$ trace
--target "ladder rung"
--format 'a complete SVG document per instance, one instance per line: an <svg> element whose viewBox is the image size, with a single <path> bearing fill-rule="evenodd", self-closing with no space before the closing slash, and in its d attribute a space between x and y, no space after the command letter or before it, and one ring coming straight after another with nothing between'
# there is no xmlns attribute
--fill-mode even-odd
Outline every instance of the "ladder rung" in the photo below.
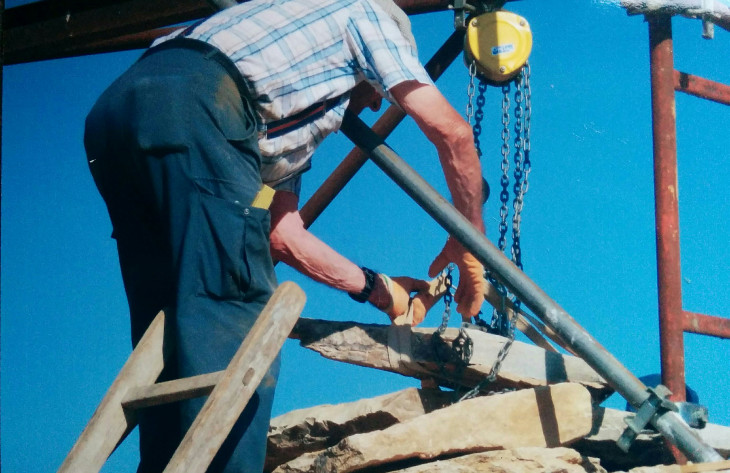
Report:
<svg viewBox="0 0 730 473"><path fill-rule="evenodd" d="M201 375L169 381L158 383L152 385L133 388L128 391L121 403L124 409L137 409L184 400L209 395L213 389L223 376L224 371L218 371Z"/></svg>

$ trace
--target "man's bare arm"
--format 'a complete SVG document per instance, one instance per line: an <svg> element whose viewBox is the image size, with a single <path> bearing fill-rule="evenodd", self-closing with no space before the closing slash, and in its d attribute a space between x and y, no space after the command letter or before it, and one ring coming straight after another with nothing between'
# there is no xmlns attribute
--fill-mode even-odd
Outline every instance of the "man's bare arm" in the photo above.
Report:
<svg viewBox="0 0 730 473"><path fill-rule="evenodd" d="M473 141L473 133L471 127L453 108L435 86L422 84L415 81L407 81L396 86L390 91L397 102L415 121L427 137L436 147L443 170L455 207L482 233L485 229L482 216L482 186L481 167ZM434 276L452 262L459 267L460 282L453 299L457 302L457 310L466 320L478 314L482 305L486 288L486 282L483 277L484 269L478 260L453 238L449 238L446 244L429 268L429 276Z"/></svg>
<svg viewBox="0 0 730 473"><path fill-rule="evenodd" d="M307 276L336 289L355 294L359 293L365 287L365 278L362 270L352 262L337 252L306 229L298 211L298 196L292 192L278 191L270 208L272 218L271 241L270 245L272 256L275 260L281 261ZM368 301L392 317L400 315L408 309L409 292L427 290L429 285L424 281L405 277L389 279L390 287L386 287L386 279L382 276L376 278L374 288ZM426 307L420 307L419 313L414 313L414 319L417 324L425 317Z"/></svg>
<svg viewBox="0 0 730 473"><path fill-rule="evenodd" d="M392 89L392 94L401 107L415 120L419 127L436 148L455 207L464 215L480 230L485 231L482 216L482 185L481 168L474 144L472 128L450 104L436 87L419 83L415 81L409 81L400 84Z"/></svg>

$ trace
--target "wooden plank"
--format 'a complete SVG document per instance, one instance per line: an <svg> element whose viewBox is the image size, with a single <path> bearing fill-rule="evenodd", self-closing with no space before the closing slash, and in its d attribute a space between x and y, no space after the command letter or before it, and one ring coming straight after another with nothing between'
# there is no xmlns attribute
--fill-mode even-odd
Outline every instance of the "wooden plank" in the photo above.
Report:
<svg viewBox="0 0 730 473"><path fill-rule="evenodd" d="M209 395L212 391L217 383L222 379L224 371L219 371L201 375L159 383L149 386L144 386L136 388L130 390L122 401L122 406L126 409L136 409L184 400Z"/></svg>
<svg viewBox="0 0 730 473"><path fill-rule="evenodd" d="M214 389L184 438L164 472L169 473L204 473L259 384L293 327L305 303L305 293L293 282L284 282L277 290L269 301L229 365L220 381Z"/></svg>
<svg viewBox="0 0 730 473"><path fill-rule="evenodd" d="M165 313L160 311L124 365L99 405L83 432L59 469L59 473L88 473L100 471L105 461L118 445L135 426L137 422L134 415L125 411L121 405L121 401L129 390L134 387L153 383L159 376L163 368L166 356L165 331Z"/></svg>
<svg viewBox="0 0 730 473"><path fill-rule="evenodd" d="M499 351L506 342L506 338L476 330L466 330L474 343L473 353L469 365L462 370L450 363L443 363L434 352L431 339L435 329L403 326L390 326L349 322L336 322L308 319L300 319L293 332L293 337L299 339L302 346L316 351L329 359L393 372L420 379L434 378L441 385L452 387L460 384L466 387L476 386L490 371ZM598 400L611 392L606 382L580 358L548 351L523 342L515 341L504 362L495 382L491 385L489 389L522 388L565 382L577 382L587 387ZM449 345L458 335L458 329L448 328L441 338Z"/></svg>

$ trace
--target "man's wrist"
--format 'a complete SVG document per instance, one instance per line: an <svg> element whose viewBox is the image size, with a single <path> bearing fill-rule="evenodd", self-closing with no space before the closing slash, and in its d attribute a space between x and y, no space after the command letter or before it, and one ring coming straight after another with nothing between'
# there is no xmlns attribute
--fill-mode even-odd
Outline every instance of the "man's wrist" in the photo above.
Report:
<svg viewBox="0 0 730 473"><path fill-rule="evenodd" d="M361 269L365 278L365 285L360 293L348 293L351 298L356 301L362 303L367 302L375 286L377 277L377 273L366 267L362 267Z"/></svg>

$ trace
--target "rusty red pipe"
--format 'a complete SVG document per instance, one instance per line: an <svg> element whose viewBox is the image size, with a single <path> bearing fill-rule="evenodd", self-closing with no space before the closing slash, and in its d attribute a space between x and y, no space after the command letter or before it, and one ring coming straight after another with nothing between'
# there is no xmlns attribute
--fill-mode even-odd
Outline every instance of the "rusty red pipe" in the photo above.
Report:
<svg viewBox="0 0 730 473"><path fill-rule="evenodd" d="M655 200L659 317L662 382L674 393L672 400L684 400L685 392L682 294L679 237L678 188L676 142L676 112L674 92L674 73L671 17L663 15L647 16L649 27L651 90L653 129Z"/></svg>
<svg viewBox="0 0 730 473"><path fill-rule="evenodd" d="M699 334L713 336L720 338L730 339L730 318L726 318L684 311L683 314L683 323L684 331Z"/></svg>
<svg viewBox="0 0 730 473"><path fill-rule="evenodd" d="M674 76L674 87L676 91L683 92L701 98L713 101L726 105L730 105L730 86L693 75L675 70L673 74Z"/></svg>

